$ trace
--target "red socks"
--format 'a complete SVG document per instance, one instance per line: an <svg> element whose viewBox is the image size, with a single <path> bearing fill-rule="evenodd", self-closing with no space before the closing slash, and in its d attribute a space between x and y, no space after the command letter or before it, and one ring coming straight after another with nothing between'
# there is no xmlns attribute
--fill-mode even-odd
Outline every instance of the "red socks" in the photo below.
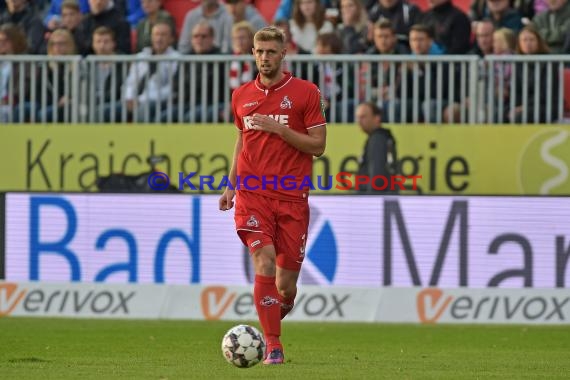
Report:
<svg viewBox="0 0 570 380"><path fill-rule="evenodd" d="M291 311L294 305L294 302L296 295L295 293L293 296L289 298L285 298L280 295L278 297L279 302L280 300L281 306L281 320Z"/></svg>
<svg viewBox="0 0 570 380"><path fill-rule="evenodd" d="M267 345L267 352L271 352L272 348L282 348L279 338L281 333L281 305L275 282L275 277L256 275L254 289L254 300L260 323L264 332Z"/></svg>

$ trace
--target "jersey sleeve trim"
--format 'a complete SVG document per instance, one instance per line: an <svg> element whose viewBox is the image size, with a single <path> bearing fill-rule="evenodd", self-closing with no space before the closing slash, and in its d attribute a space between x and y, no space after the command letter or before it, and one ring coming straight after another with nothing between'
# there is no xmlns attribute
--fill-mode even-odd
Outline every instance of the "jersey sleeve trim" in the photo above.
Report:
<svg viewBox="0 0 570 380"><path fill-rule="evenodd" d="M236 231L244 231L256 233L261 233L263 232L258 230L254 230L243 228L237 228Z"/></svg>
<svg viewBox="0 0 570 380"><path fill-rule="evenodd" d="M306 129L310 129L323 126L326 126L326 123L322 123L312 126L306 128Z"/></svg>

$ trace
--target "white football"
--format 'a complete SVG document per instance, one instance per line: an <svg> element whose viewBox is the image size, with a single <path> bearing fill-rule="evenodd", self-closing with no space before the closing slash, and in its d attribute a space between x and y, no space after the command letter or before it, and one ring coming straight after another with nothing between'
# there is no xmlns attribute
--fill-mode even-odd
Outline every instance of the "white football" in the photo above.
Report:
<svg viewBox="0 0 570 380"><path fill-rule="evenodd" d="M265 354L266 344L263 336L255 327L248 325L237 325L228 330L223 338L221 347L224 358L230 363L240 368L246 368L251 367L263 360Z"/></svg>

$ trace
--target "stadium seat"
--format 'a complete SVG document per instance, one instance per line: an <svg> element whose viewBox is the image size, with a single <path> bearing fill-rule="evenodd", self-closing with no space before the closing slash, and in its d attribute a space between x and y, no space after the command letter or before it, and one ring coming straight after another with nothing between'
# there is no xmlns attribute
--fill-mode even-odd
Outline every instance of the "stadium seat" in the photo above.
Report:
<svg viewBox="0 0 570 380"><path fill-rule="evenodd" d="M470 6L471 6L472 0L453 0L453 4L467 14L468 14ZM409 0L410 2L411 3L417 5L422 11L426 11L429 8L428 3L429 5L428 0Z"/></svg>
<svg viewBox="0 0 570 380"><path fill-rule="evenodd" d="M174 18L176 23L177 31L177 35L179 36L186 14L191 10L200 5L201 0L164 0L163 4L163 8L171 14Z"/></svg>
<svg viewBox="0 0 570 380"><path fill-rule="evenodd" d="M136 53L138 36L137 35L137 31L134 27L132 30L131 28L131 34L130 38L131 42L131 51L134 53Z"/></svg>
<svg viewBox="0 0 570 380"><path fill-rule="evenodd" d="M256 0L252 2L258 10L268 23L272 23L274 21L273 18L280 4L280 0Z"/></svg>
<svg viewBox="0 0 570 380"><path fill-rule="evenodd" d="M472 3L472 0L453 0L454 5L460 9L468 15L469 14L469 10Z"/></svg>
<svg viewBox="0 0 570 380"><path fill-rule="evenodd" d="M563 77L564 83L564 114L570 117L570 68L566 68L565 70L564 68L564 79Z"/></svg>

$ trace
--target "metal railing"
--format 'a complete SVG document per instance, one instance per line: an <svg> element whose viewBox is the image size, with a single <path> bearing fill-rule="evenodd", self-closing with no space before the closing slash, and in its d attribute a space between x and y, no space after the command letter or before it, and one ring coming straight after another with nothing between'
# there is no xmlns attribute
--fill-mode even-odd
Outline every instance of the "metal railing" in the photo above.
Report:
<svg viewBox="0 0 570 380"><path fill-rule="evenodd" d="M284 66L296 76L313 82L319 86L327 104L327 121L332 122L353 122L356 105L363 101L374 101L384 109L384 121L396 123L555 123L564 119L564 88L570 85L564 81L570 62L570 56L489 56L484 59L473 56L296 55L287 57ZM250 56L217 55L165 57L156 56L146 57L116 55L79 57L4 56L0 64L2 103L0 110L0 120L4 123L191 123L227 122L232 120L230 76L240 78L245 67L255 67Z"/></svg>
<svg viewBox="0 0 570 380"><path fill-rule="evenodd" d="M488 56L483 62L482 70L486 72L481 80L485 85L479 105L482 110L486 110L484 121L500 123L555 123L563 120L565 111L570 111L564 109L564 88L570 84L565 82L565 71L569 70L570 56L553 56L549 55L523 56Z"/></svg>

